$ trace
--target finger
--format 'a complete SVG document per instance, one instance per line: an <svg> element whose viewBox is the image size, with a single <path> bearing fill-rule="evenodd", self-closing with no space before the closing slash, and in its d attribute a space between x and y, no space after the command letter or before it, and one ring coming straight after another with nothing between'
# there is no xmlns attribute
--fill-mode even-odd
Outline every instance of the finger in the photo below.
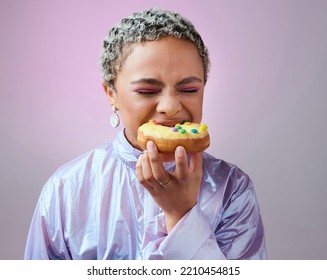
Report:
<svg viewBox="0 0 327 280"><path fill-rule="evenodd" d="M148 153L149 152L145 151L144 152L141 159L142 174L144 179L148 184L152 185L156 185L157 182L156 181L153 175L151 167L149 160Z"/></svg>
<svg viewBox="0 0 327 280"><path fill-rule="evenodd" d="M160 155L155 144L151 141L147 141L147 152L150 165L152 172L153 175L156 181L161 185L166 185L168 181L169 182L171 178L170 174L166 171L161 160Z"/></svg>
<svg viewBox="0 0 327 280"><path fill-rule="evenodd" d="M186 152L184 147L180 146L178 146L175 151L176 170L176 175L178 180L185 180L189 176L189 172L187 158Z"/></svg>
<svg viewBox="0 0 327 280"><path fill-rule="evenodd" d="M202 178L202 172L203 174L202 167L202 153L200 152L201 153L192 154L190 157L190 164L189 171L196 176Z"/></svg>
<svg viewBox="0 0 327 280"><path fill-rule="evenodd" d="M144 179L145 180L147 184L151 185L152 188L156 190L158 190L162 188L162 187L158 181L155 177L153 173L149 157L149 155L148 151L145 151L143 154L141 161L142 168L142 172Z"/></svg>
<svg viewBox="0 0 327 280"><path fill-rule="evenodd" d="M153 187L146 181L143 175L143 171L142 162L143 154L141 154L138 159L136 165L136 174L138 179L142 186L144 186L151 194L154 190Z"/></svg>

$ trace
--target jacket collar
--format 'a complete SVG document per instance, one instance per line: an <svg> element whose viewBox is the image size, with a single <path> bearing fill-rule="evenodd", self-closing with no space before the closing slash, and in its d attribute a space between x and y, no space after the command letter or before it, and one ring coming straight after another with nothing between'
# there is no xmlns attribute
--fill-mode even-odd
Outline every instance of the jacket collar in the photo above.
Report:
<svg viewBox="0 0 327 280"><path fill-rule="evenodd" d="M125 136L124 131L125 130L121 130L113 142L113 147L119 158L126 164L130 167L135 170L136 163L138 158L142 153L143 152L133 147L128 141ZM175 170L175 162L165 162L164 165L167 171L171 172Z"/></svg>

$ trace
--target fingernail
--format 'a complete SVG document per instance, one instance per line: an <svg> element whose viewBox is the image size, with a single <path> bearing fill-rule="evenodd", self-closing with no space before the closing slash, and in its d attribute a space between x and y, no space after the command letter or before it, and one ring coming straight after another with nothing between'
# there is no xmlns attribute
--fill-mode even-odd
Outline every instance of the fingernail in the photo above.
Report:
<svg viewBox="0 0 327 280"><path fill-rule="evenodd" d="M151 152L155 150L155 146L153 142L152 141L148 141L147 144L147 149L150 153Z"/></svg>
<svg viewBox="0 0 327 280"><path fill-rule="evenodd" d="M176 155L179 157L183 157L184 155L184 148L180 146L179 145L176 149Z"/></svg>

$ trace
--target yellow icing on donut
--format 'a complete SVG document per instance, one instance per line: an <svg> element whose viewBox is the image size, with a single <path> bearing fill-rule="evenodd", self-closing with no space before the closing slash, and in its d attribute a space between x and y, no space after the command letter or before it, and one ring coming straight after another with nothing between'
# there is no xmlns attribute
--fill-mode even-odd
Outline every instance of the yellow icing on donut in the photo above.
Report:
<svg viewBox="0 0 327 280"><path fill-rule="evenodd" d="M196 123L186 122L183 124L179 123L175 125L175 129L177 126L179 131L172 131L173 127L164 126L159 124L154 124L153 121L152 122L146 123L139 127L139 130L143 132L144 136L151 136L155 138L159 138L180 139L197 139L202 138L208 135L207 129L207 125L201 124ZM181 133L180 130L184 128L185 132L186 133ZM195 133L190 130L195 129L198 131Z"/></svg>

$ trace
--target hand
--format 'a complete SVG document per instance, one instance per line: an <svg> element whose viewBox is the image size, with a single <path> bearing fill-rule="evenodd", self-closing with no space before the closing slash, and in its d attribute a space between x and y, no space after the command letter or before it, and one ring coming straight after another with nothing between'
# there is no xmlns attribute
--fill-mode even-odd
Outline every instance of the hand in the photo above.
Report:
<svg viewBox="0 0 327 280"><path fill-rule="evenodd" d="M150 141L147 144L147 149L139 158L136 165L136 173L140 182L148 191L158 205L160 206L164 213L166 221L167 231L169 232L175 225L196 203L200 187L202 176L202 154L200 153L194 154L190 156L190 166L188 166L187 157L184 147L178 146L175 151L176 171L170 173L166 171L161 160L160 155L154 143Z"/></svg>

